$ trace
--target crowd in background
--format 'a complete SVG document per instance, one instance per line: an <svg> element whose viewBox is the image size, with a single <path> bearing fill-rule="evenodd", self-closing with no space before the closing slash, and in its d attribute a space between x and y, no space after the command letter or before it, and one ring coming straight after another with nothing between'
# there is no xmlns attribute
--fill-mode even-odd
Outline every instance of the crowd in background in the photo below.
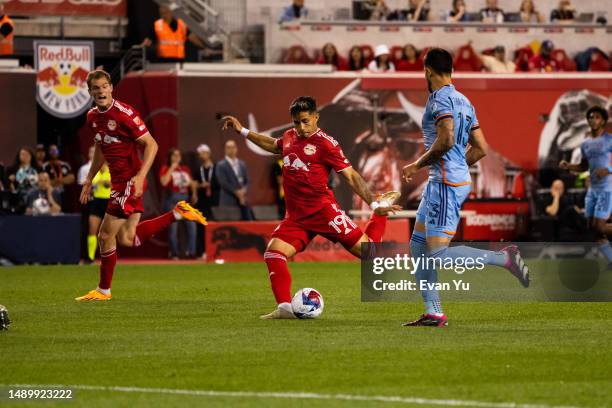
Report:
<svg viewBox="0 0 612 408"><path fill-rule="evenodd" d="M481 8L469 9L468 4L474 5L477 1L455 0L449 0L449 9L441 15L437 16L431 9L430 0L405 0L405 7L392 9L385 0L353 0L353 19L358 20L383 21L404 21L415 22L438 21L453 23L469 22L496 23L529 23L533 24L549 22L553 23L596 22L605 25L607 21L604 16L596 16L592 13L579 13L570 0L560 0L557 7L551 11L549 16L545 16L539 11L536 0L517 0L515 10L503 10L498 5L498 0L480 0ZM293 0L292 4L285 7L278 21L282 23L308 18L309 10L304 0Z"/></svg>
<svg viewBox="0 0 612 408"><path fill-rule="evenodd" d="M602 49L590 47L571 58L562 48L556 48L550 39L540 42L534 41L509 53L502 45L479 51L475 50L470 42L454 51L454 71L505 73L520 72L536 72L609 71L611 67L608 55ZM389 47L383 44L375 47L366 44L352 46L346 56L341 55L334 44L330 42L325 44L320 51L316 49L313 57L302 45L295 45L286 50L281 61L288 64L330 64L338 71L402 72L422 71L427 47L419 49L413 44L399 45Z"/></svg>
<svg viewBox="0 0 612 408"><path fill-rule="evenodd" d="M196 150L199 165L191 167L186 164L179 149L171 148L164 163L154 176L163 190L161 206L163 211L172 210L178 201L184 200L189 202L201 211L208 220L254 220L254 214L247 201L248 171L245 162L238 158L238 149L234 140L228 140L225 145L223 158L216 163L212 160L212 151L207 144L200 144ZM90 169L94 153L94 145L89 148L87 160L79 169L76 178L69 163L59 159L60 151L57 145L50 145L47 150L43 145L37 145L35 150L25 146L19 149L12 165L6 166L0 163L0 191L2 198L1 214L50 215L62 213L62 205L65 201L64 187L75 184L82 185ZM89 203L82 209L87 218L87 257L91 260L95 259L97 234L111 195L112 181L108 166L104 164L92 181L92 191ZM203 243L197 238L203 235L194 222L182 221L171 225L168 231L169 258L193 258L202 252ZM181 223L186 232L184 251L179 248L179 227Z"/></svg>

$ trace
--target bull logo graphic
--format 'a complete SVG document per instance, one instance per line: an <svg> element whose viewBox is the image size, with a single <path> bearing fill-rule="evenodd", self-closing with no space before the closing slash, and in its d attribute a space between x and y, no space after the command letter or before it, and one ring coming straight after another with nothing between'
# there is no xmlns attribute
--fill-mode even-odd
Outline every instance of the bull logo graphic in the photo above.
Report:
<svg viewBox="0 0 612 408"><path fill-rule="evenodd" d="M290 153L290 154L284 157L283 160L283 166L291 169L298 170L309 171L309 169L307 165L294 153Z"/></svg>
<svg viewBox="0 0 612 408"><path fill-rule="evenodd" d="M37 74L37 100L46 111L58 117L67 118L77 116L90 107L91 101L87 86L87 75L93 68L93 44L88 42L65 42L57 41L37 42L35 44L35 62Z"/></svg>

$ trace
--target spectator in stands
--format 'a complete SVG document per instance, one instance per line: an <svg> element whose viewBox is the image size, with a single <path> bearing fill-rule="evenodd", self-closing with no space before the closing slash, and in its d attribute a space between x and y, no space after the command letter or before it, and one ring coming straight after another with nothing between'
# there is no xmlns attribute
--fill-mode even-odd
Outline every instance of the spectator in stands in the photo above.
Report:
<svg viewBox="0 0 612 408"><path fill-rule="evenodd" d="M37 174L37 188L29 192L26 198L26 215L41 215L56 214L61 212L61 202L59 192L53 188L48 173L43 171Z"/></svg>
<svg viewBox="0 0 612 408"><path fill-rule="evenodd" d="M53 187L59 190L60 194L63 191L64 186L72 184L75 182L75 177L72 171L70 164L59 159L60 152L58 146L54 144L49 146L48 153L49 160L43 164L42 170L48 174L51 180Z"/></svg>
<svg viewBox="0 0 612 408"><path fill-rule="evenodd" d="M43 166L46 161L46 150L43 144L38 144L36 145L35 156L35 167L42 169Z"/></svg>
<svg viewBox="0 0 612 408"><path fill-rule="evenodd" d="M583 210L576 205L572 204L572 200L565 194L565 187L562 180L557 179L553 181L550 190L550 195L549 204L544 208L547 215L555 219L554 230L555 241L566 240L568 235L575 238L571 239L576 241L576 233L584 233L587 229L586 220L583 215Z"/></svg>
<svg viewBox="0 0 612 408"><path fill-rule="evenodd" d="M20 202L25 203L25 199L28 193L34 189L35 189L38 181L38 169L33 164L33 151L28 147L22 147L17 153L14 164L8 171L8 181L11 191L17 194Z"/></svg>
<svg viewBox="0 0 612 408"><path fill-rule="evenodd" d="M419 56L419 52L414 45L410 44L406 44L403 49L403 56L401 60L397 64L397 71L423 71L423 63Z"/></svg>
<svg viewBox="0 0 612 408"><path fill-rule="evenodd" d="M14 24L10 18L4 12L4 3L0 1L0 57L12 56L14 52L13 47L13 38Z"/></svg>
<svg viewBox="0 0 612 408"><path fill-rule="evenodd" d="M452 4L452 8L447 17L447 22L464 22L468 21L468 17L466 7L465 0L453 0Z"/></svg>
<svg viewBox="0 0 612 408"><path fill-rule="evenodd" d="M283 11L278 22L281 23L297 20L304 18L307 18L308 14L308 9L304 5L304 0L293 0L292 5L286 7Z"/></svg>
<svg viewBox="0 0 612 408"><path fill-rule="evenodd" d="M520 8L520 21L524 23L543 23L544 19L541 13L535 8L534 0L522 0Z"/></svg>
<svg viewBox="0 0 612 408"><path fill-rule="evenodd" d="M385 45L378 45L375 50L375 58L368 65L368 70L372 72L380 72L378 73L387 72L395 72L395 67L393 63L390 58L390 53L389 48Z"/></svg>
<svg viewBox="0 0 612 408"><path fill-rule="evenodd" d="M409 0L407 9L402 9L394 11L389 14L387 18L389 20L398 20L415 22L418 21L426 21L430 20L430 7L429 0Z"/></svg>
<svg viewBox="0 0 612 408"><path fill-rule="evenodd" d="M290 47L287 51L285 56L282 62L289 64L307 64L312 62L312 61L306 52L304 48L300 45L295 45Z"/></svg>
<svg viewBox="0 0 612 408"><path fill-rule="evenodd" d="M482 67L482 62L477 53L473 48L471 42L466 45L461 47L457 50L456 55L453 62L453 66L454 70L459 71L481 71Z"/></svg>
<svg viewBox="0 0 612 408"><path fill-rule="evenodd" d="M198 194L197 207L207 219L213 219L212 207L216 205L218 200L218 187L215 175L215 166L211 156L211 150L207 144L200 144L196 149L200 163L200 164L194 178Z"/></svg>
<svg viewBox="0 0 612 408"><path fill-rule="evenodd" d="M366 68L366 64L363 52L360 46L354 46L350 49L349 54L348 70L353 71L360 71Z"/></svg>
<svg viewBox="0 0 612 408"><path fill-rule="evenodd" d="M493 51L493 55L489 55L481 54L480 57L482 64L486 71L493 73L511 73L515 72L516 68L516 64L506 58L506 54L505 47L501 45L497 45Z"/></svg>
<svg viewBox="0 0 612 408"><path fill-rule="evenodd" d="M166 193L163 211L172 211L175 207L176 203L180 201L188 201L195 205L197 201L196 189L191 173L188 167L182 164L182 157L180 151L175 148L171 148L168 152L167 164L160 168L160 182ZM169 257L173 259L178 259L179 255L178 230L178 225L181 223L185 225L187 232L187 239L185 255L186 259L195 257L196 251L196 226L194 222L185 220L171 224L168 230L168 235L170 250Z"/></svg>
<svg viewBox="0 0 612 408"><path fill-rule="evenodd" d="M386 20L390 12L389 8L386 4L385 0L367 0L362 3L364 8L369 14L369 20L379 21L382 20Z"/></svg>
<svg viewBox="0 0 612 408"><path fill-rule="evenodd" d="M486 0L486 7L480 10L482 22L487 23L504 23L504 13L502 9L498 7L497 0Z"/></svg>
<svg viewBox="0 0 612 408"><path fill-rule="evenodd" d="M77 184L82 186L91 166L95 150L95 145L92 145L88 150L88 161L80 167L77 173Z"/></svg>
<svg viewBox="0 0 612 408"><path fill-rule="evenodd" d="M346 60L340 56L334 44L330 43L326 43L322 48L321 54L316 63L319 64L326 64L333 65L335 69L339 71L347 69L347 65Z"/></svg>
<svg viewBox="0 0 612 408"><path fill-rule="evenodd" d="M185 43L188 40L200 48L208 48L202 40L189 30L182 19L174 17L169 6L160 4L159 11L160 18L155 21L152 32L144 40L141 45L148 47L153 44L152 38L155 38L156 50L156 54L159 61L164 62L181 62L185 61Z"/></svg>
<svg viewBox="0 0 612 408"><path fill-rule="evenodd" d="M550 19L551 23L553 22L566 23L573 23L576 17L576 10L572 5L570 0L560 0L558 8L551 11Z"/></svg>
<svg viewBox="0 0 612 408"><path fill-rule="evenodd" d="M228 140L225 144L225 158L217 163L215 171L217 180L220 187L220 191L219 206L230 206L239 207L242 220L253 220L252 212L247 203L247 189L248 183L247 168L245 163L237 157L238 150L234 140Z"/></svg>
<svg viewBox="0 0 612 408"><path fill-rule="evenodd" d="M546 40L542 42L540 49L540 53L530 58L528 62L528 67L529 71L534 72L555 72L559 71L559 65L557 61L553 59L551 55L554 48L553 44L550 40Z"/></svg>
<svg viewBox="0 0 612 408"><path fill-rule="evenodd" d="M211 209L218 204L219 189L215 174L215 166L211 154L211 150L209 146L205 144L200 144L196 149L200 164L194 173L194 179L197 191L198 198L196 206L208 220L215 220ZM205 226L198 224L196 226L196 240L197 254L204 254L203 258L206 258L205 249L206 251L205 240Z"/></svg>

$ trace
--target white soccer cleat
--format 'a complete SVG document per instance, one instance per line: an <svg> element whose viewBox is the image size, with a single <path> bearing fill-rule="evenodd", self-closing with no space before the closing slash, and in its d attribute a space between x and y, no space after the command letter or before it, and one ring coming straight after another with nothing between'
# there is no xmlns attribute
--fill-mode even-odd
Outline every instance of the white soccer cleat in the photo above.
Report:
<svg viewBox="0 0 612 408"><path fill-rule="evenodd" d="M281 319L296 319L296 317L292 311L279 305L273 312L260 316L260 319L264 320ZM291 307L289 303L289 308Z"/></svg>

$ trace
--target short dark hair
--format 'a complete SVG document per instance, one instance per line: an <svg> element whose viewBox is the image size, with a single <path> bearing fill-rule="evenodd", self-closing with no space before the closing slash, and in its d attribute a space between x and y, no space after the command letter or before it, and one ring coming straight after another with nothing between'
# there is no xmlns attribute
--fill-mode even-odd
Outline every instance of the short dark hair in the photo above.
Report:
<svg viewBox="0 0 612 408"><path fill-rule="evenodd" d="M317 107L315 99L309 96L301 96L292 101L290 108L290 112L291 116L295 116L301 112L313 113L317 111Z"/></svg>
<svg viewBox="0 0 612 408"><path fill-rule="evenodd" d="M445 74L450 75L453 69L453 62L451 54L447 51L441 48L431 48L427 53L425 57L424 64L425 66L430 68L438 74L443 75Z"/></svg>
<svg viewBox="0 0 612 408"><path fill-rule="evenodd" d="M596 112L600 114L606 123L608 122L609 116L607 109L601 106L596 105L591 107L587 110L586 115L587 120L591 113Z"/></svg>

